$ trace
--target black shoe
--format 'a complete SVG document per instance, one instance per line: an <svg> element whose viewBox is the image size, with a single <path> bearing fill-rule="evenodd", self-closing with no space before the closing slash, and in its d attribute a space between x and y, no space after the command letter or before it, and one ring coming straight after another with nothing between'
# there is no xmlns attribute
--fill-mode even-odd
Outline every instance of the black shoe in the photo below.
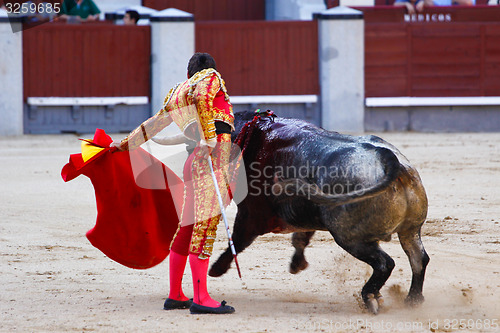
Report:
<svg viewBox="0 0 500 333"><path fill-rule="evenodd" d="M186 301L180 301L168 298L167 298L164 303L164 309L166 310L183 309L187 309L191 307L192 303L192 299L190 299Z"/></svg>
<svg viewBox="0 0 500 333"><path fill-rule="evenodd" d="M235 312L235 311L234 307L226 305L226 301L222 301L221 305L218 307L209 307L200 305L193 302L190 308L190 313L193 314L230 314Z"/></svg>

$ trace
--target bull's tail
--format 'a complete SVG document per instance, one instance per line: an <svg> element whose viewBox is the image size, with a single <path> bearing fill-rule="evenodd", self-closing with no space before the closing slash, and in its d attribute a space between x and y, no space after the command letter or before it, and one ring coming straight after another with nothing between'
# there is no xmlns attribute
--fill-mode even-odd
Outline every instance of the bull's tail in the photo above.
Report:
<svg viewBox="0 0 500 333"><path fill-rule="evenodd" d="M367 187L363 187L346 193L334 194L326 193L316 184L308 182L300 178L289 179L276 182L273 186L280 187L274 189L273 193L281 193L278 197L278 201L285 201L292 196L301 196L308 199L317 204L324 205L337 206L354 203L374 197L385 191L392 182L398 178L402 170L402 167L396 155L389 149L381 147L376 147L372 146L384 166L384 175L377 183Z"/></svg>

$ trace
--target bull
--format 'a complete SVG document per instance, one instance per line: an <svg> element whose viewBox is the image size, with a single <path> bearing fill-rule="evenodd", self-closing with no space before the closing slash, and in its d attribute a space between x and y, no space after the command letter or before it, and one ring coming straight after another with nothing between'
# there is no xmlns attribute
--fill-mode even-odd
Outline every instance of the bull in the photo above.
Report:
<svg viewBox="0 0 500 333"><path fill-rule="evenodd" d="M329 231L338 245L354 257L370 265L374 272L361 290L362 299L369 310L376 315L382 302L380 290L390 276L395 265L394 261L379 245L379 241L389 241L394 233L398 234L400 243L409 259L412 271L412 281L405 303L416 306L424 300L422 292L425 272L429 259L421 240L420 231L427 215L428 203L425 191L418 173L396 147L376 136L351 136L325 130L302 120L280 118L269 112L256 115L251 112L235 113L235 126L239 135L232 138L240 147L247 178L248 194L238 205L233 230L233 240L236 251L241 253L259 236L268 233L292 233L292 244L295 249L289 268L294 275L308 267L304 252L316 230ZM209 269L209 276L218 277L227 272L233 259L229 246Z"/></svg>

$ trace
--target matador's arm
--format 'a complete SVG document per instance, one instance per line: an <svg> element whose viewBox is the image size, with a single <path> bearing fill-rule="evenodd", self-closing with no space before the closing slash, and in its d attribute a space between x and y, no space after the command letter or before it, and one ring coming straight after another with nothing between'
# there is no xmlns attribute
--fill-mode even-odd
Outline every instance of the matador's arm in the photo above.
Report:
<svg viewBox="0 0 500 333"><path fill-rule="evenodd" d="M138 127L129 134L126 138L121 141L120 146L120 150L133 150L137 148L144 143L150 139L167 126L173 121L168 113L168 112L162 109L155 115L144 122Z"/></svg>

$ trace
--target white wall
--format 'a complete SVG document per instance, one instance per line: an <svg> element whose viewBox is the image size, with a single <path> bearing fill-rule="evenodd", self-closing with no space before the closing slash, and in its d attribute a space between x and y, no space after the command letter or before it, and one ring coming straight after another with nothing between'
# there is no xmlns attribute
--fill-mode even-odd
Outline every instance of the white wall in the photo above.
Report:
<svg viewBox="0 0 500 333"><path fill-rule="evenodd" d="M322 17L318 20L320 85L321 91L320 97L321 101L322 127L328 130L343 132L359 133L364 131L364 21L362 17L362 12L346 7L335 7L321 13Z"/></svg>
<svg viewBox="0 0 500 333"><path fill-rule="evenodd" d="M8 22L0 22L0 135L19 135L23 134L23 79L22 56L22 30L13 34L12 25ZM0 9L0 18L6 18L7 15L5 11Z"/></svg>
<svg viewBox="0 0 500 333"><path fill-rule="evenodd" d="M326 7L324 0L266 0L266 19L271 20L311 20L313 13L324 11Z"/></svg>
<svg viewBox="0 0 500 333"><path fill-rule="evenodd" d="M358 7L367 6L374 6L375 4L375 0L340 0L340 6L346 6L353 7L360 6Z"/></svg>
<svg viewBox="0 0 500 333"><path fill-rule="evenodd" d="M142 4L142 0L93 0L96 5L97 5L101 12L101 16L100 14L101 19L104 19L104 14L107 12L114 12L119 9L126 8L124 7L138 6Z"/></svg>

